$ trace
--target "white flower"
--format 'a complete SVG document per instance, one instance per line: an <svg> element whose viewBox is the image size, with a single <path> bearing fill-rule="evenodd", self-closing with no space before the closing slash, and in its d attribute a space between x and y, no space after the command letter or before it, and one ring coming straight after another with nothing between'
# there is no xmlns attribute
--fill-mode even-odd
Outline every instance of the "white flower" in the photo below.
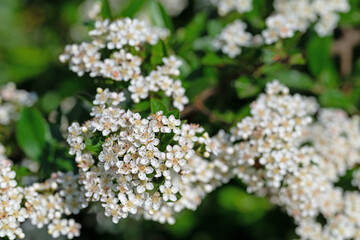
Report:
<svg viewBox="0 0 360 240"><path fill-rule="evenodd" d="M176 186L172 185L170 181L166 180L164 184L159 187L160 191L163 195L162 196L165 202L166 201L170 201L168 200L175 202L177 200L176 193L178 193L179 190L178 189Z"/></svg>

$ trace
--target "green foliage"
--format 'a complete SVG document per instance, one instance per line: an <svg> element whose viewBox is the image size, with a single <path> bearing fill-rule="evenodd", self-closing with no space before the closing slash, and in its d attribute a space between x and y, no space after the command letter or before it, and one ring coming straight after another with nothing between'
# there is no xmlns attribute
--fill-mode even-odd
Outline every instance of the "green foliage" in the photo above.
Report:
<svg viewBox="0 0 360 240"><path fill-rule="evenodd" d="M148 8L150 16L152 22L155 26L164 27L165 27L171 31L173 31L173 25L171 17L169 16L164 8L159 2L153 0L148 2Z"/></svg>
<svg viewBox="0 0 360 240"><path fill-rule="evenodd" d="M125 17L130 17L130 18L134 17L136 13L140 10L147 1L148 0L130 0L129 2L128 0L128 5L123 8L120 14L120 16Z"/></svg>
<svg viewBox="0 0 360 240"><path fill-rule="evenodd" d="M98 156L99 154L102 150L102 145L103 143L100 137L92 137L94 138L87 139L85 142L86 149L90 151L93 155Z"/></svg>
<svg viewBox="0 0 360 240"><path fill-rule="evenodd" d="M102 5L101 14L104 19L108 19L112 20L112 17L111 8L108 0L102 0Z"/></svg>
<svg viewBox="0 0 360 240"><path fill-rule="evenodd" d="M161 100L153 98L151 98L150 103L151 111L154 115L155 114L160 111L163 111L163 113L167 113L168 111L166 106Z"/></svg>
<svg viewBox="0 0 360 240"><path fill-rule="evenodd" d="M220 190L218 198L219 204L222 208L227 210L236 212L238 215L238 220L241 224L248 225L253 224L260 220L272 206L266 198L261 198L247 194L247 193L237 187L232 187L228 186L230 187L225 187Z"/></svg>
<svg viewBox="0 0 360 240"><path fill-rule="evenodd" d="M261 90L255 83L255 82L247 77L243 76L235 80L235 85L234 83L239 98L244 98L253 97L257 95Z"/></svg>
<svg viewBox="0 0 360 240"><path fill-rule="evenodd" d="M22 112L18 121L16 125L16 137L19 145L27 156L33 160L40 162L40 158L43 153L45 149L46 141L49 140L49 130L48 126L46 122L40 113L34 109L29 109L25 108Z"/></svg>
<svg viewBox="0 0 360 240"><path fill-rule="evenodd" d="M142 49L141 56L146 62L143 70L149 72L162 62L162 58L175 53L183 62L180 78L190 101L183 114L173 108L172 101L162 93L151 94L149 98L133 105L128 101L126 106L145 117L162 110L165 116L175 116L203 126L213 135L220 129L227 130L250 113L250 104L264 89L267 82L277 79L289 87L294 92L316 97L322 107L336 107L344 109L352 114L360 114L360 58L358 45L352 51L352 71L348 76L340 72L342 59L332 53L332 45L342 36L342 30L337 30L333 36L321 38L311 29L305 34L297 33L294 37L272 45L255 48L243 48L241 55L233 59L215 50L212 41L226 25L236 19L242 19L247 23L249 31L258 34L265 25L264 19L272 12L272 1L260 0L254 1L253 11L242 14L233 12L221 18L212 7L196 8L199 1L190 1L187 9L177 17L171 17L165 10L163 5L155 0L128 0L112 5L110 0L102 0L101 14L103 18L137 17L145 12L153 25L168 28L172 34L168 39ZM6 136L11 146L8 150L17 164L26 156L40 165L40 178L45 178L53 172L77 169L73 156L68 155L69 148L64 138L67 123L87 121L92 100L97 87L119 90L129 83L124 84L86 76L79 78L64 65L60 65L58 56L66 44L88 39L87 31L93 27L94 21L84 20L78 7L85 1L58 0L48 1L3 0L0 5L0 83L15 81L19 88L37 92L40 99L34 108L23 110L15 126L15 131L7 130ZM90 217L79 216L85 223L81 239L240 239L296 239L293 224L281 210L272 206L266 199L248 195L241 183L231 181L228 185L214 192L201 204L196 212L186 211L180 214L175 225L171 226L144 221L122 221L107 233L99 232ZM339 29L359 29L360 17L359 0L350 0L351 8L349 14L341 14ZM95 137L86 140L86 149L97 155L101 148L102 141ZM160 140L159 149L164 150L173 140L174 134L157 134ZM14 167L18 180L31 174L26 167ZM351 175L349 171L339 183L343 187L349 190ZM166 179L158 178L152 193L156 191Z"/></svg>

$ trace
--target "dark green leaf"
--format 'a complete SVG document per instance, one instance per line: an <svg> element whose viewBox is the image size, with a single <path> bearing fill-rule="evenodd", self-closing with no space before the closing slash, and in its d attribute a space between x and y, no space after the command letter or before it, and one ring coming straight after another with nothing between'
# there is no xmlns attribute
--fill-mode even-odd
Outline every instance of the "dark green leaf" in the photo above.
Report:
<svg viewBox="0 0 360 240"><path fill-rule="evenodd" d="M307 75L303 73L296 70L281 70L283 71L278 71L268 75L267 81L271 81L275 79L279 80L282 83L289 87L294 88L307 90L311 90L314 86L315 82Z"/></svg>
<svg viewBox="0 0 360 240"><path fill-rule="evenodd" d="M163 176L159 178L154 178L153 177L152 182L154 186L155 187L151 190L147 190L147 192L151 194L151 195L155 193L157 190L158 192L159 187L165 182L165 178Z"/></svg>
<svg viewBox="0 0 360 240"><path fill-rule="evenodd" d="M85 141L86 149L90 151L93 155L99 155L102 149L102 140L100 138L94 137L89 139L88 139Z"/></svg>
<svg viewBox="0 0 360 240"><path fill-rule="evenodd" d="M207 31L210 37L214 38L216 36L220 33L223 28L223 26L219 20L210 20L207 24Z"/></svg>
<svg viewBox="0 0 360 240"><path fill-rule="evenodd" d="M189 43L192 42L197 38L204 32L206 24L206 14L203 12L201 12L197 14L188 25L186 28L185 38L185 42Z"/></svg>
<svg viewBox="0 0 360 240"><path fill-rule="evenodd" d="M174 137L176 135L173 133L165 133L167 134L162 133L160 139L159 150L163 152L167 149L166 148L170 143Z"/></svg>
<svg viewBox="0 0 360 240"><path fill-rule="evenodd" d="M165 114L165 116L170 117L172 114L176 119L180 119L180 115L179 110L175 110L171 111Z"/></svg>
<svg viewBox="0 0 360 240"><path fill-rule="evenodd" d="M252 97L258 94L260 91L261 90L259 86L254 82L250 79L247 77L245 76L235 80L235 88L240 99L241 98L245 98Z"/></svg>
<svg viewBox="0 0 360 240"><path fill-rule="evenodd" d="M151 111L154 115L155 114L160 111L163 111L163 114L166 114L168 111L166 105L161 101L157 99L153 98L151 98L150 103Z"/></svg>
<svg viewBox="0 0 360 240"><path fill-rule="evenodd" d="M150 108L150 104L149 101L145 100L144 100L139 103L135 105L135 108L137 112L140 112L148 110Z"/></svg>
<svg viewBox="0 0 360 240"><path fill-rule="evenodd" d="M204 65L213 66L230 65L232 64L233 65L237 64L236 60L225 57L221 57L218 55L212 52L208 52L202 59L202 64Z"/></svg>
<svg viewBox="0 0 360 240"><path fill-rule="evenodd" d="M152 23L156 26L168 28L171 31L173 31L173 24L171 18L167 13L163 6L159 2L155 1L150 1L149 4L149 13Z"/></svg>
<svg viewBox="0 0 360 240"><path fill-rule="evenodd" d="M19 145L27 156L33 160L40 161L39 159L42 154L45 147L46 140L50 140L51 136L49 128L46 122L42 116L37 110L33 109L27 109L25 108L22 112L19 119L16 124L16 135L17 141Z"/></svg>
<svg viewBox="0 0 360 240"><path fill-rule="evenodd" d="M301 53L297 53L297 54L292 55L289 60L289 63L292 65L302 65L306 64L306 60L305 59Z"/></svg>
<svg viewBox="0 0 360 240"><path fill-rule="evenodd" d="M123 17L128 17L133 18L138 11L142 8L147 1L148 0L129 0L128 3L128 4L122 11L120 15Z"/></svg>
<svg viewBox="0 0 360 240"><path fill-rule="evenodd" d="M57 166L60 169L58 170L65 171L73 171L73 161L69 159L68 159L59 158L55 159L55 162Z"/></svg>
<svg viewBox="0 0 360 240"><path fill-rule="evenodd" d="M152 65L155 66L162 64L163 61L162 60L165 55L165 49L162 41L159 41L157 44L152 47L151 52L151 58L150 60Z"/></svg>
<svg viewBox="0 0 360 240"><path fill-rule="evenodd" d="M21 179L25 176L27 176L31 174L28 168L27 168L23 166L14 165L13 168L14 171L16 172L16 176L15 180L19 183L21 183Z"/></svg>
<svg viewBox="0 0 360 240"><path fill-rule="evenodd" d="M335 89L331 89L327 90L323 93L320 96L319 100L322 106L326 107L330 107L341 108L345 109L349 111L353 111L354 106L350 98L349 98L340 91L341 90Z"/></svg>
<svg viewBox="0 0 360 240"><path fill-rule="evenodd" d="M331 54L330 52L331 50L332 39L329 37L325 38L321 38L317 36L313 36L310 40L307 45L306 52L307 52L308 64L310 72L315 76L318 77L323 70L324 69L330 67L332 67Z"/></svg>
<svg viewBox="0 0 360 240"><path fill-rule="evenodd" d="M104 19L108 19L112 20L112 16L110 4L109 4L108 0L102 0L102 7L101 12L102 16Z"/></svg>

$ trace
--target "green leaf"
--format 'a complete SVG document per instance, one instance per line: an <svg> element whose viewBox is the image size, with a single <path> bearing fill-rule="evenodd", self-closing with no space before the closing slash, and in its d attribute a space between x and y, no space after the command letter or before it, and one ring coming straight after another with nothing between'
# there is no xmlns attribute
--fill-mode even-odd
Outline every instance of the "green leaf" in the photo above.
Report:
<svg viewBox="0 0 360 240"><path fill-rule="evenodd" d="M231 186L227 186L219 190L218 198L218 202L221 207L225 210L238 213L239 218L239 222L245 225L252 224L260 219L265 216L266 212L272 207L268 200L266 198L262 198L250 195L245 192L238 187Z"/></svg>
<svg viewBox="0 0 360 240"><path fill-rule="evenodd" d="M197 218L194 211L186 210L178 214L176 218L176 224L167 226L174 236L185 239L192 230L197 226L197 222L199 218Z"/></svg>
<svg viewBox="0 0 360 240"><path fill-rule="evenodd" d="M146 111L150 108L150 104L148 100L144 100L139 103L135 105L135 108L136 112L142 112Z"/></svg>
<svg viewBox="0 0 360 240"><path fill-rule="evenodd" d="M162 4L156 1L150 1L149 4L149 13L152 23L156 26L168 28L171 31L173 31L173 24L171 18L167 13Z"/></svg>
<svg viewBox="0 0 360 240"><path fill-rule="evenodd" d="M86 149L90 151L93 155L99 155L102 149L102 140L98 137L93 137L89 139L88 139L85 141Z"/></svg>
<svg viewBox="0 0 360 240"><path fill-rule="evenodd" d="M294 88L306 90L310 90L314 87L315 83L309 76L303 73L296 70L282 70L284 71L273 72L272 74L268 75L267 81L271 81L275 79L279 80L282 83L291 88Z"/></svg>
<svg viewBox="0 0 360 240"><path fill-rule="evenodd" d="M20 115L20 117L16 124L16 135L17 141L19 145L26 155L31 159L40 162L40 158L45 148L46 140L50 140L51 136L49 128L45 120L42 116L37 110L33 109L29 109L25 108Z"/></svg>
<svg viewBox="0 0 360 240"><path fill-rule="evenodd" d="M353 111L355 107L352 102L350 98L349 98L340 91L341 90L335 89L329 89L320 95L320 96L319 100L322 106L327 107L341 108L345 109L349 111Z"/></svg>
<svg viewBox="0 0 360 240"><path fill-rule="evenodd" d="M314 76L318 77L323 70L324 69L329 67L333 67L333 64L331 58L331 49L332 39L329 37L325 38L321 38L317 36L314 35L307 44L306 51L308 59L308 66L310 71Z"/></svg>
<svg viewBox="0 0 360 240"><path fill-rule="evenodd" d="M112 17L111 8L108 0L102 0L102 5L101 14L104 19L108 19L112 20Z"/></svg>
<svg viewBox="0 0 360 240"><path fill-rule="evenodd" d="M207 24L207 31L209 35L212 39L220 33L223 28L223 26L219 20L210 20Z"/></svg>
<svg viewBox="0 0 360 240"><path fill-rule="evenodd" d="M25 176L27 176L31 174L28 168L27 168L23 166L14 165L13 168L13 169L16 173L16 175L15 180L19 183L21 183L21 179Z"/></svg>
<svg viewBox="0 0 360 240"><path fill-rule="evenodd" d="M240 99L241 98L245 98L252 97L258 94L260 91L261 90L259 86L254 82L252 80L245 76L241 77L236 80L235 81L235 88Z"/></svg>
<svg viewBox="0 0 360 240"><path fill-rule="evenodd" d="M339 87L339 80L338 73L335 68L327 68L323 69L318 77L320 82L325 86L328 88L331 88L335 89Z"/></svg>
<svg viewBox="0 0 360 240"><path fill-rule="evenodd" d="M165 114L165 116L170 117L172 114L176 119L180 119L180 115L179 110L175 110L171 111Z"/></svg>
<svg viewBox="0 0 360 240"><path fill-rule="evenodd" d="M154 178L153 177L152 182L154 186L155 187L151 190L148 190L146 191L152 195L154 194L165 181L165 178L163 176L159 178Z"/></svg>
<svg viewBox="0 0 360 240"><path fill-rule="evenodd" d="M174 137L176 135L173 133L165 133L167 134L162 133L160 136L160 139L159 150L163 152L167 149L166 148L170 143Z"/></svg>
<svg viewBox="0 0 360 240"><path fill-rule="evenodd" d="M11 79L11 81L20 82L26 81L39 74L45 71L48 65L51 60L49 54L43 49L38 47L32 46L18 46L7 50L9 51L9 58L6 63L11 66L9 69L9 76Z"/></svg>
<svg viewBox="0 0 360 240"><path fill-rule="evenodd" d="M214 66L229 65L233 65L237 64L237 62L236 60L225 57L221 57L218 55L212 52L208 52L202 59L202 63L203 65Z"/></svg>
<svg viewBox="0 0 360 240"><path fill-rule="evenodd" d="M61 97L57 92L53 91L47 93L41 98L40 103L43 111L47 112L47 113L57 108L59 105L61 101Z"/></svg>
<svg viewBox="0 0 360 240"><path fill-rule="evenodd" d="M147 1L148 0L129 0L128 3L128 5L124 8L120 14L123 17L128 17L133 18L138 11L139 13L139 11Z"/></svg>
<svg viewBox="0 0 360 240"><path fill-rule="evenodd" d="M60 171L72 171L74 170L73 167L73 163L75 162L69 159L58 158L54 160L56 161L55 162L57 166Z"/></svg>
<svg viewBox="0 0 360 240"><path fill-rule="evenodd" d="M150 103L151 111L154 115L155 114L160 111L163 111L163 114L166 114L168 111L166 105L161 101L157 99L153 98L151 98Z"/></svg>
<svg viewBox="0 0 360 240"><path fill-rule="evenodd" d="M289 63L292 65L302 65L306 64L306 60L305 59L301 53L297 53L297 54L292 55L289 60Z"/></svg>
<svg viewBox="0 0 360 240"><path fill-rule="evenodd" d="M196 39L203 33L205 29L207 16L206 13L202 12L201 12L197 14L187 26L186 29L185 38L185 42L190 43L191 43Z"/></svg>
<svg viewBox="0 0 360 240"><path fill-rule="evenodd" d="M166 51L162 41L159 41L158 43L151 48L151 56L150 61L153 66L156 66L162 64L163 61L162 60L165 55L165 53Z"/></svg>

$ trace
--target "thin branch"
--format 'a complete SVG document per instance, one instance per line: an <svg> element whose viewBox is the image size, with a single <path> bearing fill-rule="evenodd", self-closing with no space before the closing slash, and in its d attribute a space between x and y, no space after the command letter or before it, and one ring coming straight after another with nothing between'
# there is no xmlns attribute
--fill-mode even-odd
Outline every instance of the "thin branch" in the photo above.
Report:
<svg viewBox="0 0 360 240"><path fill-rule="evenodd" d="M340 71L342 76L347 76L351 74L353 66L353 50L356 46L360 44L360 29L347 28L342 30L343 34L342 38L339 39L334 42L332 48L332 54L334 55L338 55L340 58Z"/></svg>
<svg viewBox="0 0 360 240"><path fill-rule="evenodd" d="M209 109L207 108L205 104L204 104L206 100L212 96L216 95L218 93L218 89L216 88L207 88L196 97L194 102L193 104L186 107L181 113L181 118L185 118L191 114L198 111L209 117L210 122L220 121L221 122L225 122L225 121L216 115Z"/></svg>

